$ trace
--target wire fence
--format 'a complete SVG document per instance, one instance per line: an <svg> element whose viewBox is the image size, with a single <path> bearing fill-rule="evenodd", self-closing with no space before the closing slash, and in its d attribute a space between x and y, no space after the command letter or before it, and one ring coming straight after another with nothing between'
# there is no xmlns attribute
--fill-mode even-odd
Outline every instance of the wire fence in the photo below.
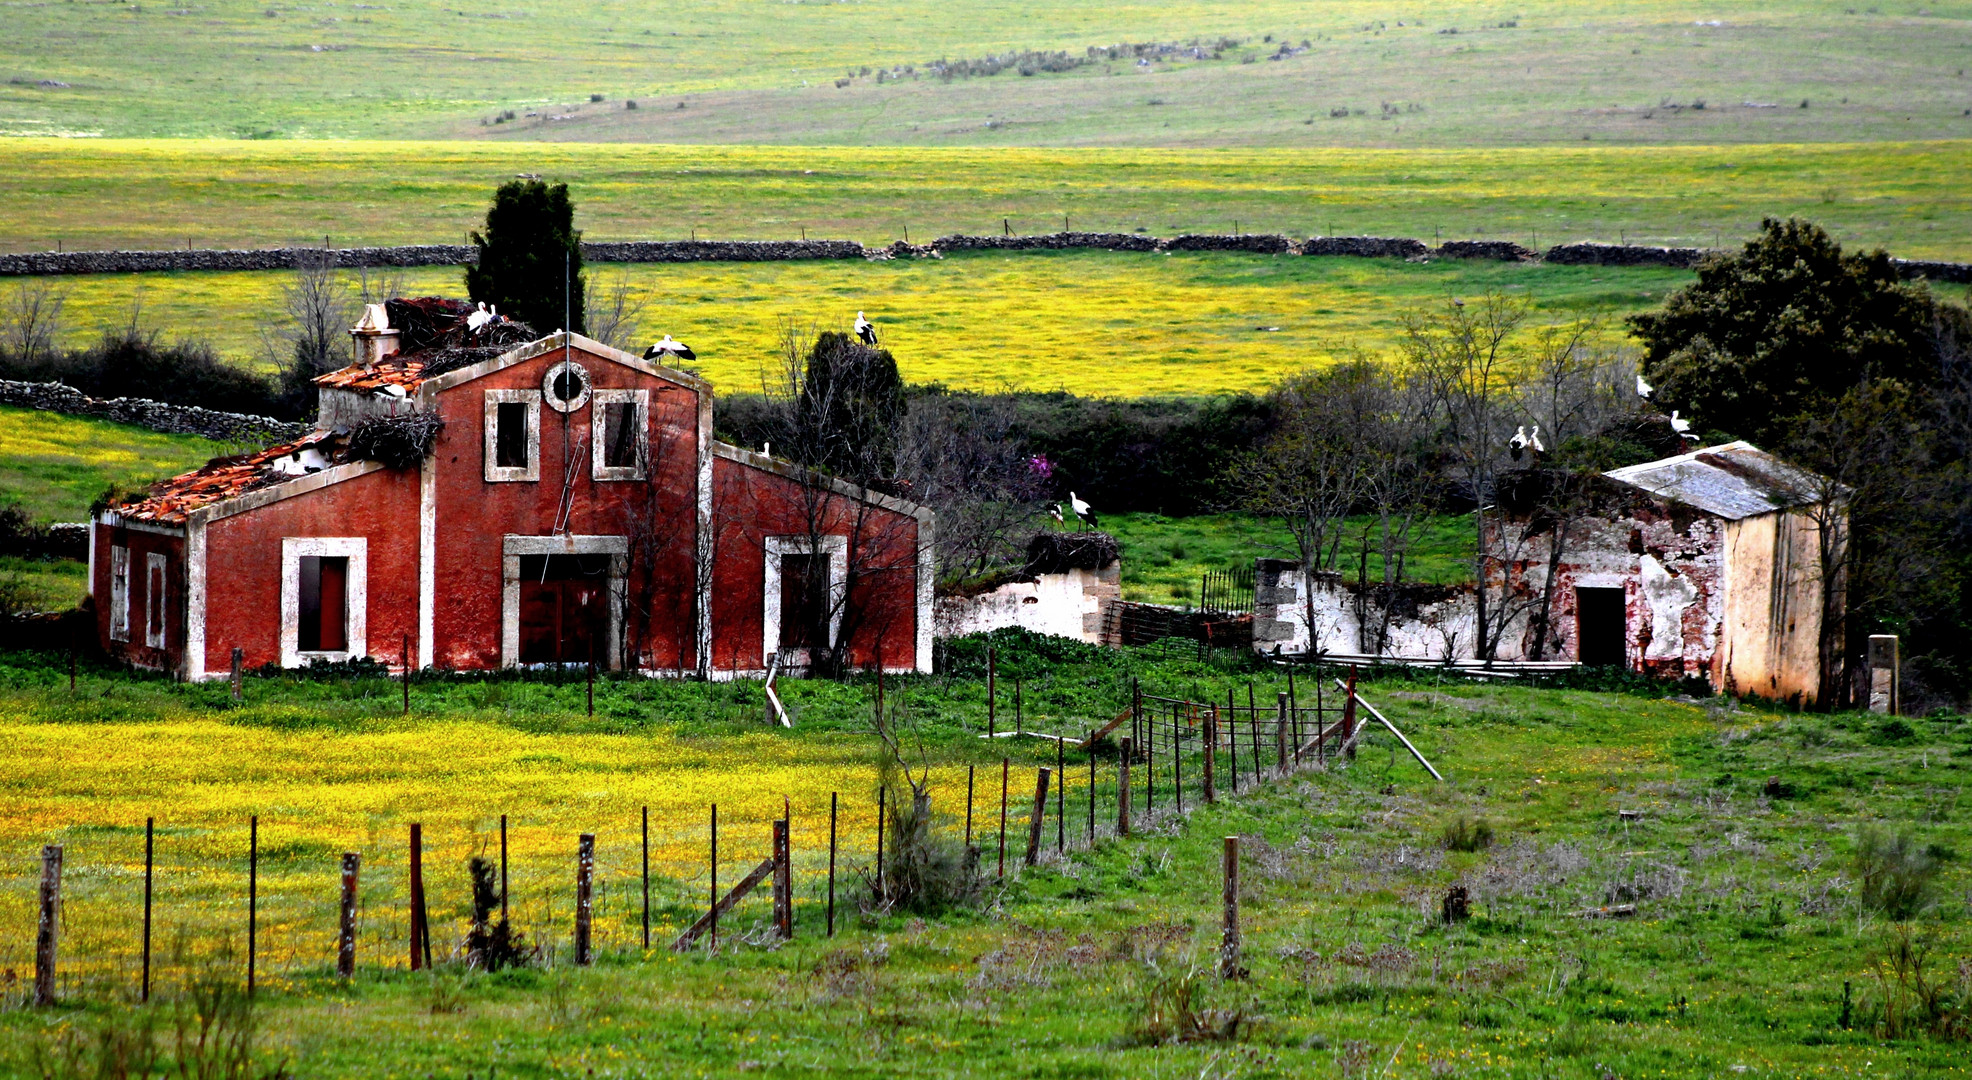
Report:
<svg viewBox="0 0 1972 1080"><path fill-rule="evenodd" d="M140 994L147 960L157 987L186 965L219 962L245 971L250 948L256 989L290 993L334 975L338 944L344 851L359 855L355 957L359 973L411 968L411 814L296 812L245 820L174 821L166 811L152 822L49 823L42 840L63 846L56 996L67 999L127 999ZM1055 760L941 766L926 780L939 842L970 844L986 890L1017 876L1028 860L1045 863L1127 833L1166 828L1211 798L1227 799L1345 752L1358 732L1352 706L1318 687L1311 702L1291 691L1265 702L1251 684L1219 701L1145 694L1133 688L1130 707L1101 723L1051 716L1056 733L1001 731L983 738L1040 739ZM461 964L472 915L471 858L487 859L505 883L505 915L547 965L573 960L578 839L565 812L548 825L520 816L466 819L422 814L422 871L434 961ZM774 820L788 819L792 928L795 938L818 938L888 898L876 883L881 844L878 808L908 795L873 787L850 795L813 793L719 808L717 880L721 894L771 855ZM583 830L595 837L591 941L594 954L633 958L668 947L712 903L712 806L691 814L676 806L645 821L643 811L600 816ZM17 1002L30 995L40 911L41 849L36 846L6 853L0 892L0 995ZM763 887L719 915L722 942L764 942L774 937L772 891ZM1041 768L1047 771L1045 798L1037 805ZM144 933L147 892L151 933L147 954Z"/></svg>

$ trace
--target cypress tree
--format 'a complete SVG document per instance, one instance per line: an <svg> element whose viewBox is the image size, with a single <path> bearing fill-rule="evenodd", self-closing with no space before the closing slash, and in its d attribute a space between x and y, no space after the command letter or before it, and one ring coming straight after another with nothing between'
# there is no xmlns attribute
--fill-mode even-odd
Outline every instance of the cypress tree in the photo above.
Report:
<svg viewBox="0 0 1972 1080"><path fill-rule="evenodd" d="M573 209L566 184L549 185L539 180L513 180L500 186L486 215L484 233L476 231L470 236L478 251L478 264L466 270L465 281L470 300L497 306L503 314L538 328L563 327L581 333L585 328L580 232L573 228Z"/></svg>

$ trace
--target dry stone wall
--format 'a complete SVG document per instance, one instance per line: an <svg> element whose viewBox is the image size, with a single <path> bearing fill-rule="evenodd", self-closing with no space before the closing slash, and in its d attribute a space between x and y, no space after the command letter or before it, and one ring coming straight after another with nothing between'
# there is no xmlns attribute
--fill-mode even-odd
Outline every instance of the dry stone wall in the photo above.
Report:
<svg viewBox="0 0 1972 1080"><path fill-rule="evenodd" d="M873 248L847 240L745 241L710 240L590 242L583 245L586 261L621 263L746 262L852 259L936 258L947 252L991 250L1097 250L1138 252L1229 251L1277 255L1475 259L1572 265L1695 267L1707 253L1704 249L1584 242L1553 246L1542 252L1501 240L1453 240L1434 248L1411 238L1356 236L1297 239L1278 234L1191 234L1158 238L1144 233L1065 232L1018 236L944 236L926 244L894 243ZM0 276L176 271L284 270L323 255L318 247L230 250L115 251L0 254ZM335 265L347 267L467 266L476 260L476 249L462 244L332 249ZM1972 282L1972 263L1894 259L1903 277L1957 283Z"/></svg>
<svg viewBox="0 0 1972 1080"><path fill-rule="evenodd" d="M258 446L300 437L313 428L310 424L135 398L96 399L62 383L0 380L0 404L68 414L96 417L170 434L189 434L226 442L251 443Z"/></svg>

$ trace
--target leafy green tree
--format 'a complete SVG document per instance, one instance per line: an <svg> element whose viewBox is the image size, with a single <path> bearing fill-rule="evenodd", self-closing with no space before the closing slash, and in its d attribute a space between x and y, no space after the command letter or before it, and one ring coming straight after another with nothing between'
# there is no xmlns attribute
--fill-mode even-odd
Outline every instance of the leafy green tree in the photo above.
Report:
<svg viewBox="0 0 1972 1080"><path fill-rule="evenodd" d="M1734 433L1765 445L1781 445L1795 417L1829 410L1844 393L1861 383L1886 378L1917 384L1929 381L1937 365L1933 331L1937 308L1924 284L1903 281L1883 250L1849 255L1819 227L1803 220L1765 220L1762 233L1736 254L1713 257L1700 267L1697 282L1669 296L1661 310L1631 317L1629 324L1644 346L1643 374L1657 389L1655 400L1667 408L1679 408L1700 427Z"/></svg>
<svg viewBox="0 0 1972 1080"><path fill-rule="evenodd" d="M514 180L500 186L486 215L484 232L474 232L470 238L478 250L478 264L466 270L466 284L471 300L497 306L503 314L538 328L563 327L580 333L585 329L581 233L573 228L573 207L566 184L549 185L539 180Z"/></svg>

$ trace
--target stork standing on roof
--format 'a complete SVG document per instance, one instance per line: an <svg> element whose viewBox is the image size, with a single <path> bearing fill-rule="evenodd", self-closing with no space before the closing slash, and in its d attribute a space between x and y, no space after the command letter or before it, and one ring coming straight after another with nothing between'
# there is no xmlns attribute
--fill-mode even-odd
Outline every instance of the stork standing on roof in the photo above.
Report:
<svg viewBox="0 0 1972 1080"><path fill-rule="evenodd" d="M1673 410L1669 418L1669 422L1673 430L1682 438L1698 441L1698 436L1690 434L1691 421L1680 418L1678 410Z"/></svg>
<svg viewBox="0 0 1972 1080"><path fill-rule="evenodd" d="M1639 372L1635 380L1636 392L1638 396L1647 399L1654 393L1654 389Z"/></svg>
<svg viewBox="0 0 1972 1080"><path fill-rule="evenodd" d="M695 360L695 353L685 344L675 340L667 333L664 337L649 347L644 354L643 359L664 361L679 360Z"/></svg>
<svg viewBox="0 0 1972 1080"><path fill-rule="evenodd" d="M878 343L878 339L872 323L867 320L863 312L859 310L854 325L854 331L859 340L866 346L875 347Z"/></svg>
<svg viewBox="0 0 1972 1080"><path fill-rule="evenodd" d="M1520 460L1528 444L1528 440L1525 425L1517 427L1516 434L1508 440L1510 456L1516 461Z"/></svg>
<svg viewBox="0 0 1972 1080"><path fill-rule="evenodd" d="M1097 528L1097 519L1089 503L1079 498L1074 491L1070 491L1070 506L1077 518L1089 528Z"/></svg>

